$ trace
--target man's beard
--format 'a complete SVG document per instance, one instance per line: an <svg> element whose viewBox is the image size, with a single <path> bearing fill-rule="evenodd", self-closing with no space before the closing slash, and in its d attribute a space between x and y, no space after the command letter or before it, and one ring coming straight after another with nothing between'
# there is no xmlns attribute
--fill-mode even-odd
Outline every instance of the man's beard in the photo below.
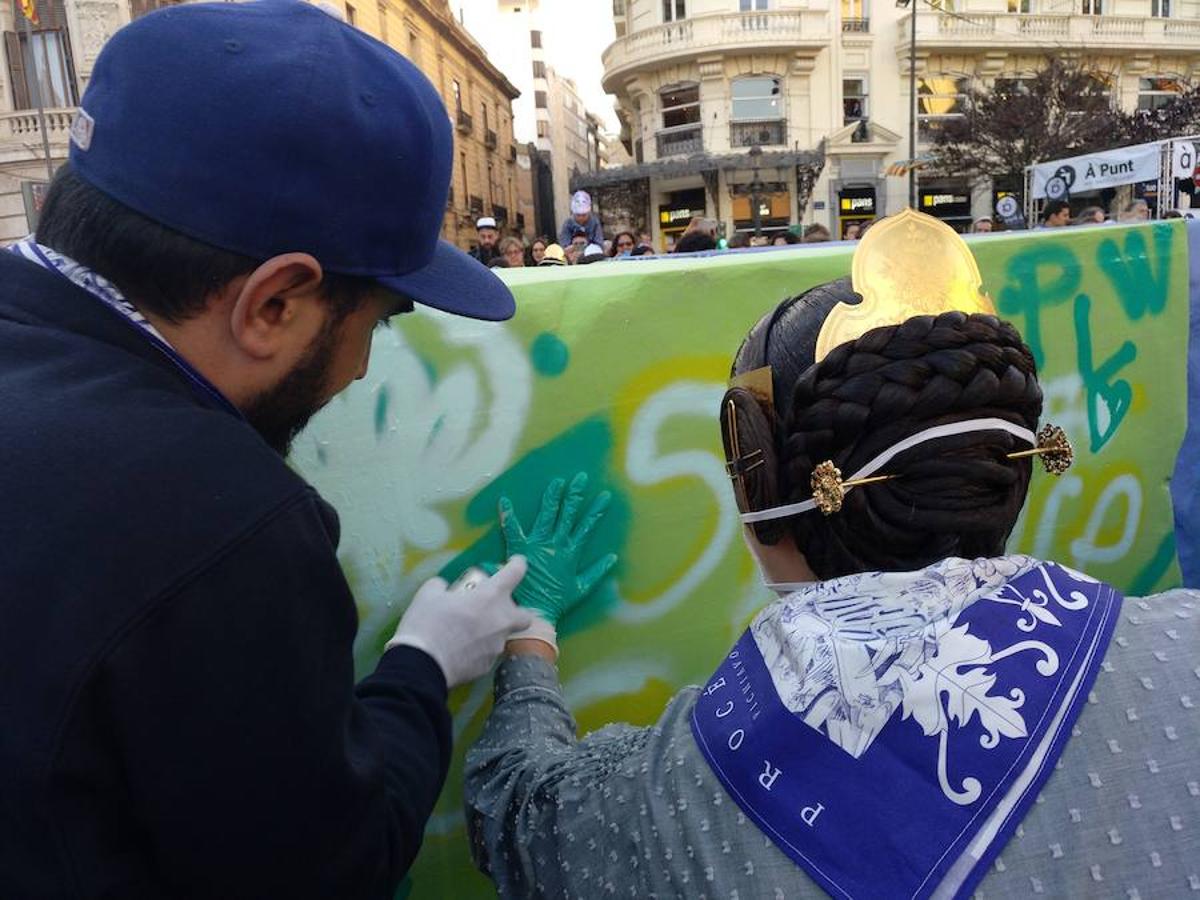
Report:
<svg viewBox="0 0 1200 900"><path fill-rule="evenodd" d="M323 398L340 328L340 320L328 323L310 345L296 367L275 386L254 398L243 412L248 422L276 452L285 457L289 454L293 440L303 429L311 418L324 404Z"/></svg>

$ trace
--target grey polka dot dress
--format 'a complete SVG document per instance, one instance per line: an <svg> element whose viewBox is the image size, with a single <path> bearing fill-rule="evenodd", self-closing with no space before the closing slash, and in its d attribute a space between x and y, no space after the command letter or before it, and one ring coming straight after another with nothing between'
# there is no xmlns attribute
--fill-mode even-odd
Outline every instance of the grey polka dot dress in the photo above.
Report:
<svg viewBox="0 0 1200 900"><path fill-rule="evenodd" d="M688 724L697 688L677 693L654 726L610 725L579 740L553 666L535 657L505 659L496 673L495 706L481 738L468 754L465 777L468 826L475 862L493 879L502 897L594 898L617 897L741 900L827 896L743 814L725 792L696 747ZM977 889L976 898L1200 898L1200 592L1180 590L1141 599L1128 598L1092 693L1044 790Z"/></svg>

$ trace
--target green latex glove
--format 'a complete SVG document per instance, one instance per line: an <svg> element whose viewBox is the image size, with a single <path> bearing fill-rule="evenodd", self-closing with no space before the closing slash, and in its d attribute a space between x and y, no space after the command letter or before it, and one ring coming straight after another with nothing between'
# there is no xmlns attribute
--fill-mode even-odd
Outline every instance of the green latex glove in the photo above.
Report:
<svg viewBox="0 0 1200 900"><path fill-rule="evenodd" d="M527 575L512 593L517 605L530 609L553 628L592 591L617 562L616 554L608 554L580 572L582 546L604 515L611 500L611 493L604 491L597 495L580 519L588 478L582 471L565 487L562 478L552 480L544 493L540 510L529 533L524 531L508 498L503 496L499 502L500 523L508 558L517 555L525 556L528 564Z"/></svg>

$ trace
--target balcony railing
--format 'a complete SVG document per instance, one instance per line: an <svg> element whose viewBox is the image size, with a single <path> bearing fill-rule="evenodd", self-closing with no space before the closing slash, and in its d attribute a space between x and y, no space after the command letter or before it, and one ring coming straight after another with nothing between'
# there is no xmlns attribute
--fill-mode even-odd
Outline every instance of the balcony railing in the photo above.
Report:
<svg viewBox="0 0 1200 900"><path fill-rule="evenodd" d="M474 195L470 195L468 201L468 207L469 211L472 215L479 216L483 216L484 203L482 197Z"/></svg>
<svg viewBox="0 0 1200 900"><path fill-rule="evenodd" d="M1154 47L1200 47L1200 22L1193 20L1108 15L992 13L947 14L939 12L921 12L918 17L917 46L1025 46L1042 43L1060 46L1143 48ZM899 52L906 55L910 34L910 19L905 15L898 23Z"/></svg>
<svg viewBox="0 0 1200 900"><path fill-rule="evenodd" d="M819 49L828 45L831 35L827 8L713 14L637 30L615 41L603 53L605 88L616 91L622 76L631 70L653 66L670 59L744 49L793 51L799 49Z"/></svg>
<svg viewBox="0 0 1200 900"><path fill-rule="evenodd" d="M656 135L657 147L657 156L660 158L677 155L690 155L703 152L702 126L697 123L660 130Z"/></svg>
<svg viewBox="0 0 1200 900"><path fill-rule="evenodd" d="M496 219L498 224L502 225L506 223L508 219L508 211L506 206L493 203L491 206L492 208L492 216Z"/></svg>
<svg viewBox="0 0 1200 900"><path fill-rule="evenodd" d="M869 33L869 26L870 20L867 18L844 18L842 21L842 31L845 33Z"/></svg>
<svg viewBox="0 0 1200 900"><path fill-rule="evenodd" d="M464 133L469 134L473 132L473 120L470 114L461 109L457 111L456 125L458 129Z"/></svg>
<svg viewBox="0 0 1200 900"><path fill-rule="evenodd" d="M485 147L490 150L495 150L498 145L497 133L491 129L485 131L484 141Z"/></svg>
<svg viewBox="0 0 1200 900"><path fill-rule="evenodd" d="M786 121L779 119L775 120L746 121L732 122L730 141L732 148L746 148L756 145L764 146L785 145L787 141L787 128Z"/></svg>
<svg viewBox="0 0 1200 900"><path fill-rule="evenodd" d="M19 110L10 112L0 113L0 139L30 140L35 138L40 141L40 124L39 115L36 110ZM74 108L45 109L47 134L52 142L57 138L68 140L70 127L76 113Z"/></svg>

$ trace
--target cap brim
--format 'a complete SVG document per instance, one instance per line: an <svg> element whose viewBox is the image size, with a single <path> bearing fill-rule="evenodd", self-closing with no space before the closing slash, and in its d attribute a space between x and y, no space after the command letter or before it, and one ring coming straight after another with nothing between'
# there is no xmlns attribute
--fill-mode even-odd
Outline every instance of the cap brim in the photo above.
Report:
<svg viewBox="0 0 1200 900"><path fill-rule="evenodd" d="M511 318L515 312L515 301L509 288L489 269L463 251L445 241L439 241L432 260L425 267L405 275L377 277L377 281L387 288L401 293L417 303L454 314L487 321L503 321Z"/></svg>

